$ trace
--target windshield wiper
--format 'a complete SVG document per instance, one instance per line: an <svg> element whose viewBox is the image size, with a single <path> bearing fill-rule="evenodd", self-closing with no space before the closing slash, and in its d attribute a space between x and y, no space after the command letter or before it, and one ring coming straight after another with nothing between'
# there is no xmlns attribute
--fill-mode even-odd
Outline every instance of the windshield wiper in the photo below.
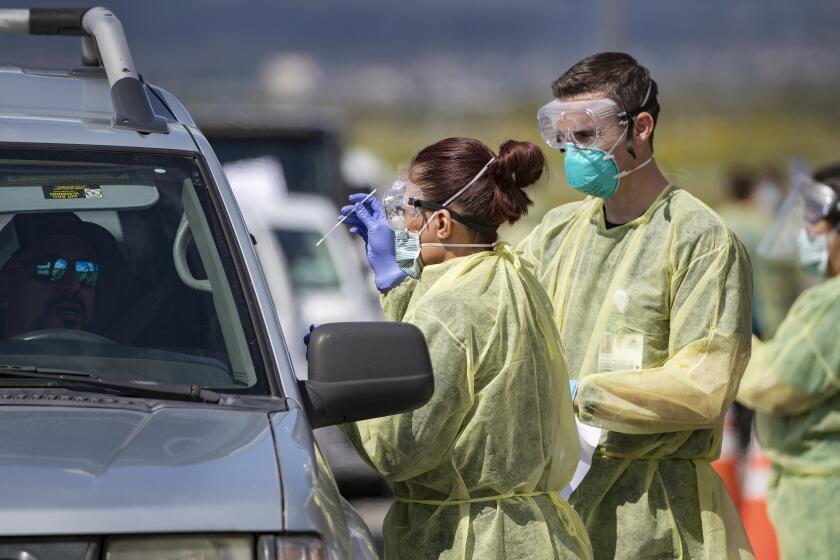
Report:
<svg viewBox="0 0 840 560"><path fill-rule="evenodd" d="M82 377L89 378L94 376L87 372L65 369L37 367L35 366L27 366L0 364L0 376L6 376L6 374L19 373L21 377L25 377L30 373L40 373L45 374L70 376L74 378Z"/></svg>
<svg viewBox="0 0 840 560"><path fill-rule="evenodd" d="M221 397L219 393L196 385L184 385L152 384L137 382L118 382L106 381L89 373L79 371L28 366L0 365L0 378L42 379L54 382L51 386L66 386L55 382L65 382L70 385L78 385L113 392L123 396L176 398L202 402L216 403L220 402Z"/></svg>

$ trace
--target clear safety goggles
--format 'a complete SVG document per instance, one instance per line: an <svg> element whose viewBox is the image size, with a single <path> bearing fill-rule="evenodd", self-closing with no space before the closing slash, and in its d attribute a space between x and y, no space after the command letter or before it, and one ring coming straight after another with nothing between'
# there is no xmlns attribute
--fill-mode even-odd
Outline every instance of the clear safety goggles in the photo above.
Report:
<svg viewBox="0 0 840 560"><path fill-rule="evenodd" d="M562 101L556 98L539 109L537 119L540 132L545 142L554 149L563 149L569 144L581 149L603 149L614 143L616 139L626 128L629 121L626 113L612 100L606 99L571 101Z"/></svg>
<svg viewBox="0 0 840 560"><path fill-rule="evenodd" d="M793 188L782 204L776 218L759 243L758 250L762 256L774 260L796 257L797 251L797 237L802 228L813 225L826 218L834 222L840 222L840 197L835 190L828 186L815 181L807 175L802 175L792 180Z"/></svg>
<svg viewBox="0 0 840 560"><path fill-rule="evenodd" d="M406 196L406 181L402 179L397 179L393 183L390 189L386 190L382 198L382 205L388 222L391 228L395 231L404 231L406 221L413 220L421 211L419 207L409 205Z"/></svg>

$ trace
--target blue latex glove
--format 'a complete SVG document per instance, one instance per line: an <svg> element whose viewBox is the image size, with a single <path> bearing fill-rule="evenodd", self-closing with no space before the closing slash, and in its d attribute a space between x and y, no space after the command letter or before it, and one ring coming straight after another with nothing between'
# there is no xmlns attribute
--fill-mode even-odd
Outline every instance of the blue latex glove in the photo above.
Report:
<svg viewBox="0 0 840 560"><path fill-rule="evenodd" d="M344 223L349 226L349 231L350 233L359 235L364 241L366 245L368 241L368 234L367 229L359 218L355 214L355 204L360 202L368 195L365 193L355 193L349 196L349 199L353 204L345 206L341 208L341 215L338 219L344 219Z"/></svg>
<svg viewBox="0 0 840 560"><path fill-rule="evenodd" d="M309 328L309 332L303 337L303 341L306 347L306 357L308 360L308 346L310 341L311 335L311 333L319 326L316 324L310 324Z"/></svg>
<svg viewBox="0 0 840 560"><path fill-rule="evenodd" d="M356 203L351 207L342 207L342 214L348 216L345 222L350 224L350 232L362 236L366 243L366 257L374 273L376 287L381 292L386 292L395 286L407 276L399 267L396 260L393 230L389 227L384 211L376 198L372 197L365 202L361 203L366 193L350 195L350 201ZM349 209L345 214L345 209Z"/></svg>

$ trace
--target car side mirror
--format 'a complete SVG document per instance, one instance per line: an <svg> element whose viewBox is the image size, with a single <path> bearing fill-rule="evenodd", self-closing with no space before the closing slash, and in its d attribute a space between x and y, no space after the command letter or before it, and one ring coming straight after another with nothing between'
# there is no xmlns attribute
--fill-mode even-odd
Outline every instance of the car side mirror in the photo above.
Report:
<svg viewBox="0 0 840 560"><path fill-rule="evenodd" d="M430 399L434 389L433 371L424 336L418 328L411 324L391 322L364 322L360 323L334 323L321 325L311 333L308 349L308 379L299 382L305 406L313 428L391 415L408 411L423 405Z"/></svg>

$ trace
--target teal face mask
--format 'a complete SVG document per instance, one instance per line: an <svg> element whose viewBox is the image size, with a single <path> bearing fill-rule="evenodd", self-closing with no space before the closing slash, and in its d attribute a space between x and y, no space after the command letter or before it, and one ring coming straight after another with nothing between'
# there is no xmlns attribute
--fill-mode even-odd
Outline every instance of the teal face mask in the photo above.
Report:
<svg viewBox="0 0 840 560"><path fill-rule="evenodd" d="M799 255L800 267L807 273L823 278L828 278L828 251L829 235L819 235L812 237L805 228L801 228L797 239L797 243Z"/></svg>
<svg viewBox="0 0 840 560"><path fill-rule="evenodd" d="M607 199L612 197L616 192L620 179L643 167L652 161L652 155L644 162L631 170L620 172L613 153L619 143L624 137L620 134L616 141L608 151L592 148L580 148L572 144L565 144L565 151L564 166L568 182L572 188L591 196Z"/></svg>

